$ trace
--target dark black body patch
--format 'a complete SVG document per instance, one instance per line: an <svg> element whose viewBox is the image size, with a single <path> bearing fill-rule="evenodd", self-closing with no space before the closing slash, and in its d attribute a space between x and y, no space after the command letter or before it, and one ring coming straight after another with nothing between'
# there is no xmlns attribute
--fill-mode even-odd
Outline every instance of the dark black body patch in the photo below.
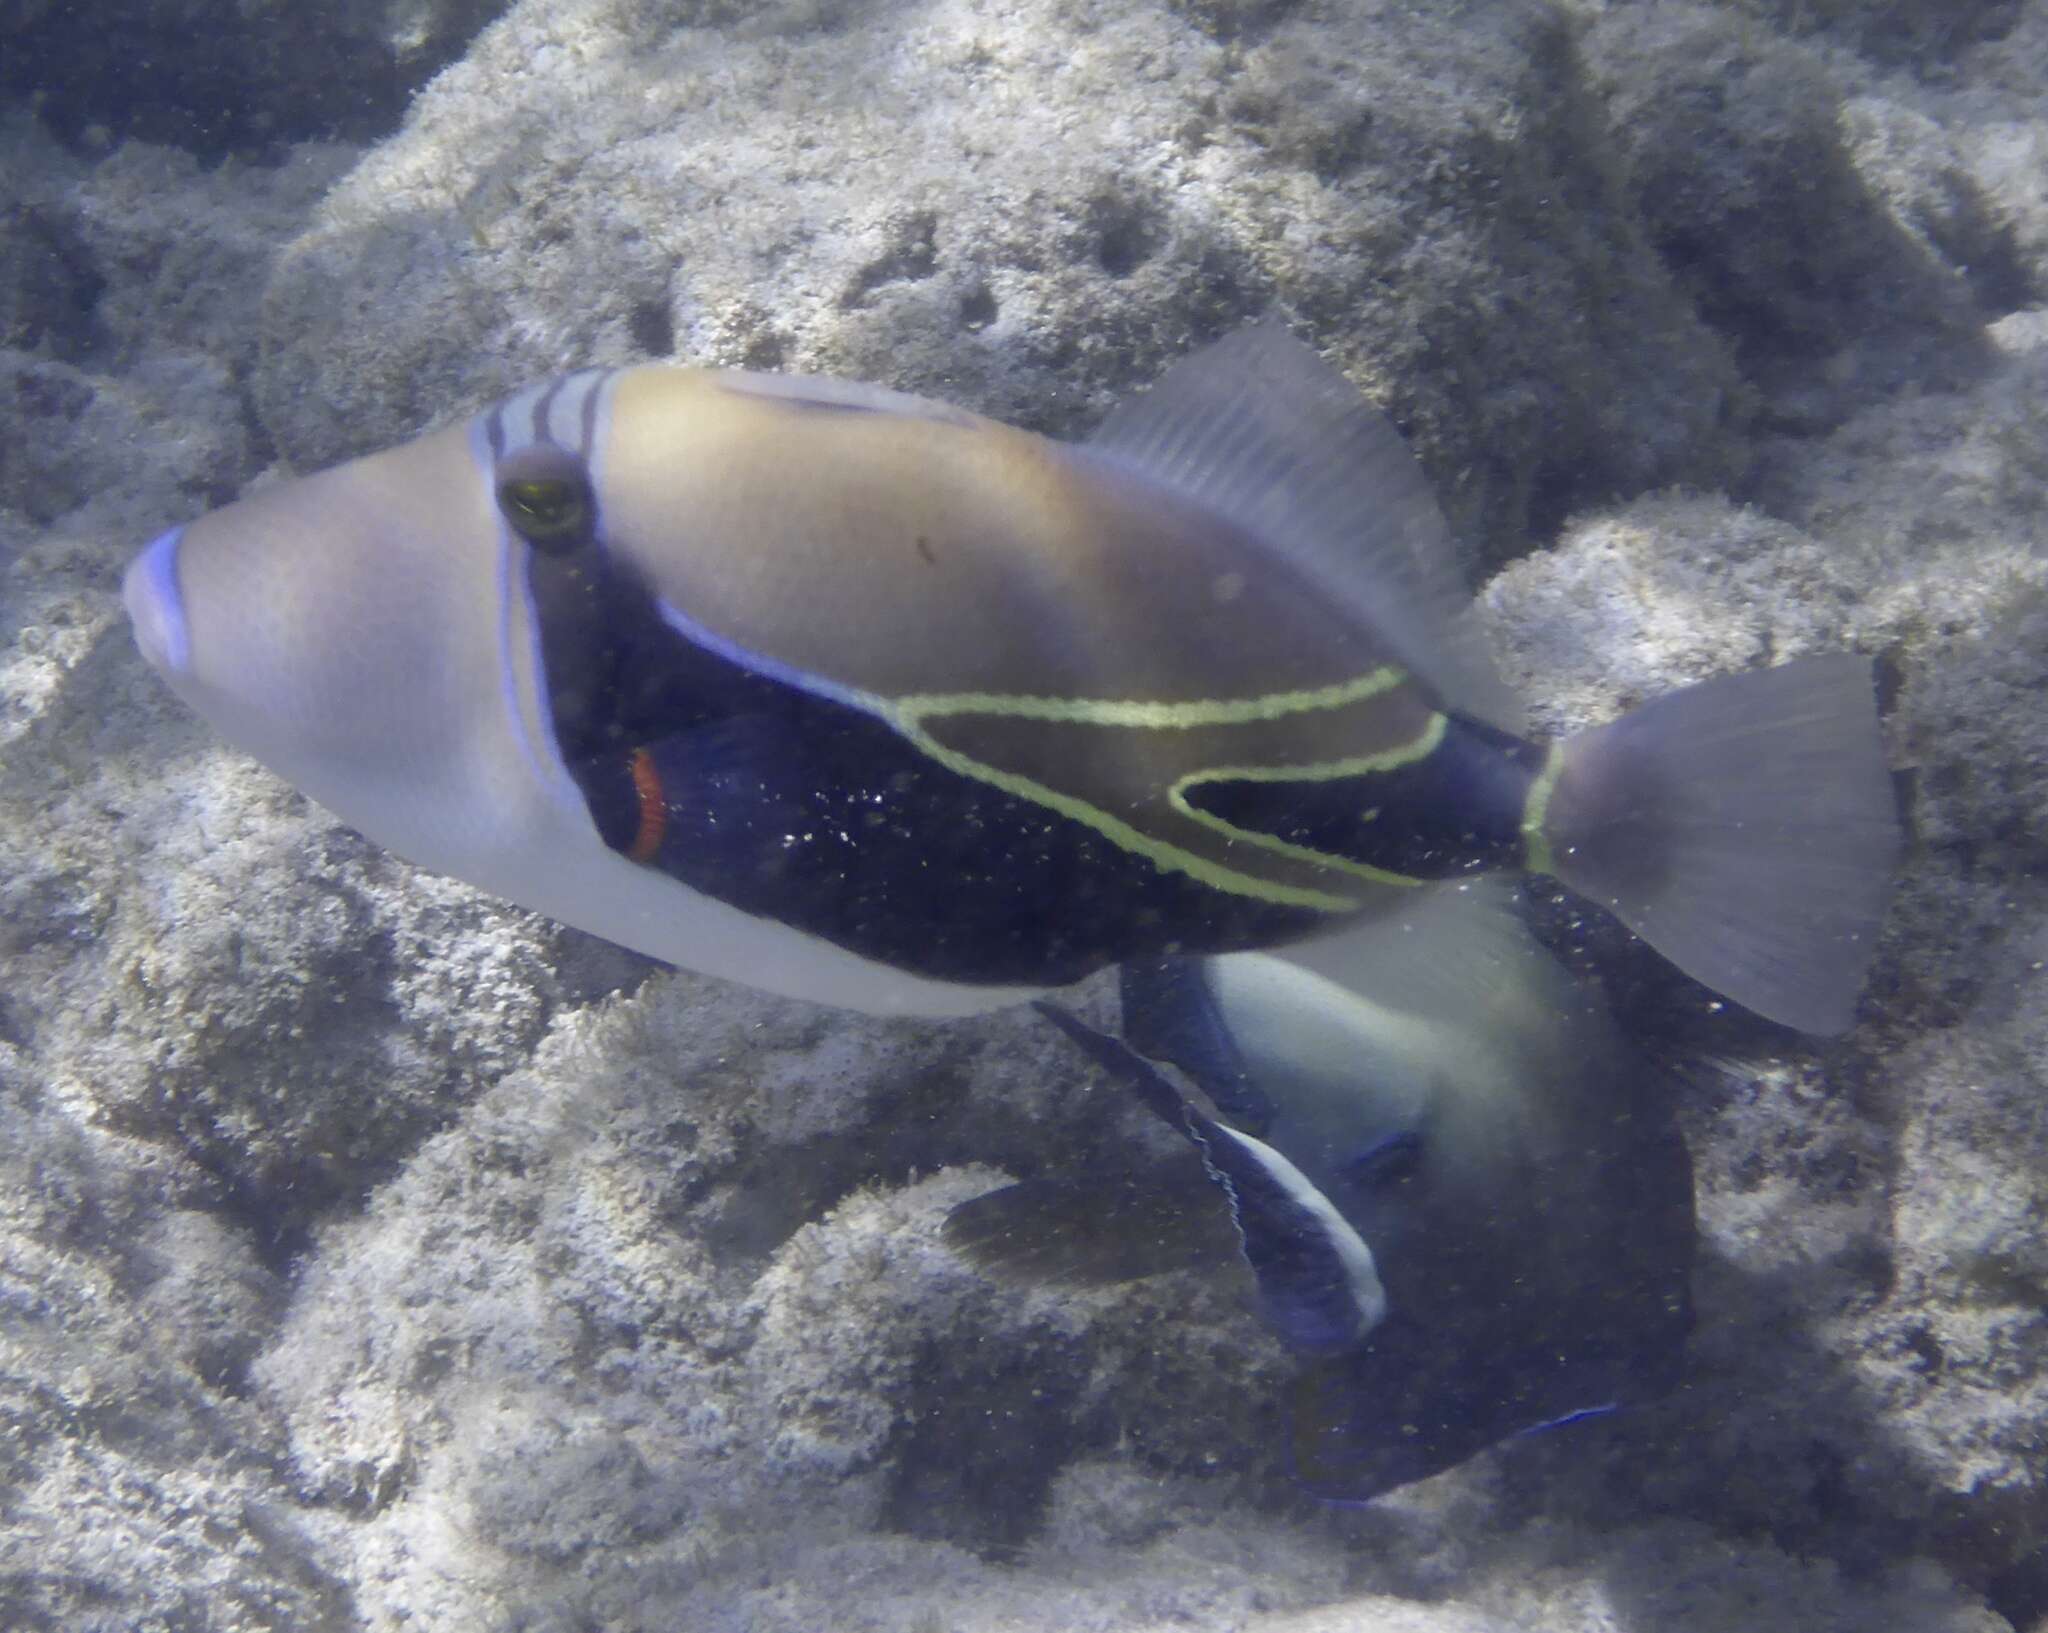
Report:
<svg viewBox="0 0 2048 1633"><path fill-rule="evenodd" d="M1275 1115L1272 1103L1247 1066L1197 959L1164 958L1127 961L1118 974L1125 1041L1139 1055L1175 1066L1200 1085L1234 1128L1263 1139Z"/></svg>
<svg viewBox="0 0 2048 1633"><path fill-rule="evenodd" d="M649 593L597 546L564 561L534 556L529 565L558 745L606 843L625 854L645 828L632 756L643 750L658 777L667 811L650 865L704 894L918 976L971 984L1060 985L1135 956L1234 950L1290 940L1329 923L1327 913L1223 892L1120 847L1086 824L943 766L873 715L755 673L670 629Z"/></svg>
<svg viewBox="0 0 2048 1633"><path fill-rule="evenodd" d="M1390 769L1331 779L1202 781L1187 789L1188 804L1244 832L1268 835L1322 854L1340 857L1410 879L1437 880L1471 872L1522 866L1525 848L1521 828L1532 783L1543 768L1548 748L1455 713L1447 717L1441 738L1427 755Z"/></svg>

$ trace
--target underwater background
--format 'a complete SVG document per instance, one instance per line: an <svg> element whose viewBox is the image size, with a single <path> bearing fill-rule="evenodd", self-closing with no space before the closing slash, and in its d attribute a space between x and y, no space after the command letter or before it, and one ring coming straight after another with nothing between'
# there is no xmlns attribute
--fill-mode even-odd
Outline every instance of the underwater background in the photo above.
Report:
<svg viewBox="0 0 2048 1633"><path fill-rule="evenodd" d="M1237 1630L1253 1632L2048 1628L2048 0L1728 0L1728 4L1381 0L359 0L328 5L0 1L0 1629ZM1000 1183L1094 1163L1147 1137L1141 1116L1027 1012L951 1024L871 1021L671 972L397 862L221 743L147 672L119 609L119 573L143 541L266 478L385 446L567 365L659 359L855 376L1072 436L1196 344L1279 313L1406 427L1462 539L1502 663L1544 729L1573 729L1705 676L1848 646L1876 656L1913 840L1859 1028L1821 1044L1720 1006L1608 923L1539 892L1534 917L1671 1076L1697 1176L1700 1240L1686 1378L1666 1400L1522 1440L1357 1509L1319 1507L1288 1481L1279 1397L1288 1362L1226 1271L1076 1293L987 1282L939 1240L949 1210Z"/></svg>

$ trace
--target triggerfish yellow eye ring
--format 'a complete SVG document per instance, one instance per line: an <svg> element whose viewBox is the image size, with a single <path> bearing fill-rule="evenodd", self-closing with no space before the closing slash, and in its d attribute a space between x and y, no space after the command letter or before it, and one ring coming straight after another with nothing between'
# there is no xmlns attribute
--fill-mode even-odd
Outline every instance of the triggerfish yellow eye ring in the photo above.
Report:
<svg viewBox="0 0 2048 1633"><path fill-rule="evenodd" d="M582 546L593 534L595 509L588 475L582 461L565 449L540 443L511 454L501 462L496 490L497 504L508 525L534 548L552 554L563 554Z"/></svg>

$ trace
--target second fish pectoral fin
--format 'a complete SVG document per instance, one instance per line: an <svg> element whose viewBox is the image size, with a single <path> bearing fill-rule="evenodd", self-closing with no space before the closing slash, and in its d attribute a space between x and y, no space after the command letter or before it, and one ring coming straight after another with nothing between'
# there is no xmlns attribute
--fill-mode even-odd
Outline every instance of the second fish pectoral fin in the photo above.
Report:
<svg viewBox="0 0 2048 1633"><path fill-rule="evenodd" d="M988 1192L955 1206L942 1229L947 1247L991 1279L1016 1284L1044 1283L1077 1287L1108 1286L1180 1270L1213 1267L1235 1260L1238 1244L1229 1213L1193 1151L1142 1166L1098 1165L1069 1174L1039 1176Z"/></svg>
<svg viewBox="0 0 2048 1633"><path fill-rule="evenodd" d="M1065 1007L1047 1000L1036 1000L1032 1007L1049 1021L1098 1066L1136 1091L1148 1109L1172 1126L1186 1132L1188 1115L1196 1112L1180 1089L1151 1061L1123 1041L1087 1023Z"/></svg>

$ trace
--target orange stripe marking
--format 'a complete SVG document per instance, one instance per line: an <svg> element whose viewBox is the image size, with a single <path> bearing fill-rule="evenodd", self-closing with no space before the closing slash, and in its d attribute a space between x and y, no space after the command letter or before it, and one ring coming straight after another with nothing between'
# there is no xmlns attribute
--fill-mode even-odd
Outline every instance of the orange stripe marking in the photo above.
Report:
<svg viewBox="0 0 2048 1633"><path fill-rule="evenodd" d="M631 860L641 863L651 862L658 854L667 823L668 808L658 771L648 750L641 748L633 751L629 761L629 769L638 798L639 824L633 843L626 853Z"/></svg>

